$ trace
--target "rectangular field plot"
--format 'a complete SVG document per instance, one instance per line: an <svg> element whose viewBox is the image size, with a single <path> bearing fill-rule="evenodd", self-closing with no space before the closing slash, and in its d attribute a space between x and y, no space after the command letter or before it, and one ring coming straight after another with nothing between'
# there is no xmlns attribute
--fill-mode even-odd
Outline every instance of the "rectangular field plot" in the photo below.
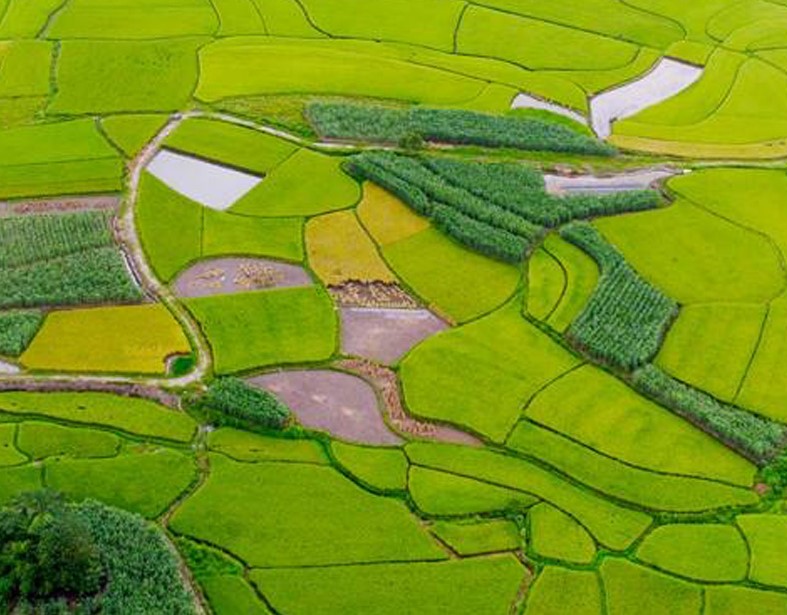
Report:
<svg viewBox="0 0 787 615"><path fill-rule="evenodd" d="M311 288L261 291L230 295L186 300L186 304L202 327L212 348L217 372L223 374L246 371L272 365L323 361L332 356L335 350L337 321L332 302L325 291Z"/></svg>
<svg viewBox="0 0 787 615"><path fill-rule="evenodd" d="M78 120L9 129L0 132L0 198L78 194L119 191L122 187L123 167L117 152L103 139L92 120Z"/></svg>
<svg viewBox="0 0 787 615"><path fill-rule="evenodd" d="M665 343L656 359L659 365L678 379L704 390L725 401L732 402L736 396L759 340L761 330L764 324L767 311L766 305L736 304L706 304L684 307L666 338Z"/></svg>
<svg viewBox="0 0 787 615"><path fill-rule="evenodd" d="M252 566L296 566L419 560L443 560L449 558L401 501L370 494L329 467L298 463L264 462L252 464L231 461L220 455L211 455L211 477L177 512L172 521L173 530L223 547ZM314 514L314 502L320 502L320 514Z"/></svg>
<svg viewBox="0 0 787 615"><path fill-rule="evenodd" d="M42 371L159 374L166 373L168 358L173 355L190 353L191 347L179 324L163 305L150 304L137 306L109 307L52 312L48 315L41 330L21 358L22 364L32 370Z"/></svg>
<svg viewBox="0 0 787 615"><path fill-rule="evenodd" d="M74 0L62 11L58 13L48 28L48 34L54 38L63 39L75 38L138 39L158 39L215 33L218 27L218 20L209 0L184 0L161 2L154 0Z"/></svg>
<svg viewBox="0 0 787 615"><path fill-rule="evenodd" d="M499 555L441 563L379 564L368 566L348 566L319 568L254 570L251 574L253 582L260 587L264 587L274 606L294 615L307 615L318 612L328 615L343 615L351 613L375 613L381 615L399 615L405 613L417 613L421 615L442 615L449 612L455 615L475 615L481 613L504 613L515 599L526 570L513 555Z"/></svg>
<svg viewBox="0 0 787 615"><path fill-rule="evenodd" d="M174 411L148 400L91 392L78 393L60 392L47 393L3 392L0 396L0 412L18 415L26 415L52 418L71 423L93 424L112 428L135 435L187 442L191 439L196 430L196 423L187 414Z"/></svg>
<svg viewBox="0 0 787 615"><path fill-rule="evenodd" d="M55 76L58 88L48 110L56 114L75 114L156 111L175 111L181 109L190 98L198 77L197 49L204 39L187 39L161 42L75 40L63 42Z"/></svg>

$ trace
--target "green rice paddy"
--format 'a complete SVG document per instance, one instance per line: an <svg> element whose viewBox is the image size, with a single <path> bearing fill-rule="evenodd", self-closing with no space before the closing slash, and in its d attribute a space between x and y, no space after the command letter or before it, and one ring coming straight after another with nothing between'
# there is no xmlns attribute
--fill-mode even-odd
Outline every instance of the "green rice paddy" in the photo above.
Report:
<svg viewBox="0 0 787 615"><path fill-rule="evenodd" d="M49 488L78 503L93 499L140 515L162 530L182 564L195 612L223 615L631 615L767 615L787 612L787 166L787 6L784 1L738 0L484 0L0 0L0 506L22 493ZM609 139L598 140L590 128L596 95L647 77L665 57L701 68L699 80L678 93L613 122ZM225 208L200 203L147 167L163 149L212 165L186 179L196 187L232 170L256 181ZM282 430L256 428L240 400L219 420L204 403L205 389L222 376L269 388L293 413ZM583 197L553 183L589 174L621 184L624 195ZM634 192L638 170L667 171L651 193ZM511 109L520 93L551 109ZM325 384L351 374L356 388ZM325 129L343 108L342 131ZM14 612L6 601L0 581L0 614Z"/></svg>

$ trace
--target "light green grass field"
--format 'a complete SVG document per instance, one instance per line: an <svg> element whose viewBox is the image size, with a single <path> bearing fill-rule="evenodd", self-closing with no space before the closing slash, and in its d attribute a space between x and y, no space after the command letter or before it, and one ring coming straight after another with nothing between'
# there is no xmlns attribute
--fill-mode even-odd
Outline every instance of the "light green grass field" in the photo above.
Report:
<svg viewBox="0 0 787 615"><path fill-rule="evenodd" d="M415 612L425 615L439 615L448 611L457 615L473 615L482 611L503 612L514 599L525 573L519 561L512 554L438 563L384 564L288 570L253 570L252 579L259 588L265 587L275 606L295 615L306 615L317 612L333 615L352 613L374 612L386 615Z"/></svg>
<svg viewBox="0 0 787 615"><path fill-rule="evenodd" d="M525 403L538 389L576 365L578 361L547 336L522 318L515 304L509 304L492 315L429 339L414 349L401 363L400 374L407 407L415 415L465 426L495 441L502 441L518 419Z"/></svg>
<svg viewBox="0 0 787 615"><path fill-rule="evenodd" d="M91 392L75 393L57 392L51 393L3 392L0 396L0 412L39 417L47 417L73 423L89 425L93 424L121 430L135 435L153 437L184 442L188 442L193 436L196 430L196 423L185 413L174 411L151 401L143 399Z"/></svg>
<svg viewBox="0 0 787 615"><path fill-rule="evenodd" d="M520 275L516 268L469 251L457 244L435 229L431 227L407 238L383 247L383 255L394 272L427 303L443 314L458 322L468 321L497 308L513 294L519 283Z"/></svg>
<svg viewBox="0 0 787 615"><path fill-rule="evenodd" d="M542 503L533 507L528 514L528 548L539 557L554 560L577 564L590 564L596 556L596 548L594 540L582 526L572 517L548 504Z"/></svg>
<svg viewBox="0 0 787 615"><path fill-rule="evenodd" d="M666 571L701 581L714 582L733 582L742 581L747 575L749 559L747 547L739 531L733 525L693 524L685 525L667 525L658 528L648 535L637 551L638 559Z"/></svg>
<svg viewBox="0 0 787 615"><path fill-rule="evenodd" d="M262 291L186 300L186 305L200 324L211 346L217 373L223 374L246 371L281 364L293 364L324 361L335 352L337 320L331 300L322 288L291 289Z"/></svg>
<svg viewBox="0 0 787 615"><path fill-rule="evenodd" d="M379 448L359 446L340 442L333 442L331 449L338 462L344 469L363 483L380 490L404 490L407 486L407 477L409 466L404 454L399 448Z"/></svg>
<svg viewBox="0 0 787 615"><path fill-rule="evenodd" d="M758 342L767 311L766 305L750 304L701 304L688 306L682 309L677 320L666 337L664 344L655 362L677 378L704 390L725 401L734 401Z"/></svg>
<svg viewBox="0 0 787 615"><path fill-rule="evenodd" d="M172 521L173 530L222 546L252 566L273 567L277 566L342 564L418 560L440 560L448 558L402 503L369 494L330 468L308 464L269 462L253 464L237 463L215 455L211 457L212 471L207 483L178 510ZM277 503L259 510L257 501L267 501ZM319 514L315 514L315 502L319 502Z"/></svg>
<svg viewBox="0 0 787 615"><path fill-rule="evenodd" d="M506 520L494 520L477 523L463 523L440 521L431 526L431 531L455 551L463 556L516 550L522 547L522 537L516 524Z"/></svg>
<svg viewBox="0 0 787 615"><path fill-rule="evenodd" d="M592 366L584 366L557 381L542 392L528 407L526 413L529 419L557 431L602 453L637 466L661 472L691 475L725 481L744 486L751 486L755 470L753 465L714 439L695 428L683 419L638 395L634 391L605 372Z"/></svg>
<svg viewBox="0 0 787 615"><path fill-rule="evenodd" d="M525 614L530 615L539 615L543 613L552 613L556 615L596 615L602 612L603 602L600 585L596 574L592 572L579 571L553 566L547 566L539 575L528 593Z"/></svg>
<svg viewBox="0 0 787 615"><path fill-rule="evenodd" d="M417 466L411 466L408 476L408 489L418 509L428 514L440 516L451 516L470 515L480 513L492 513L526 508L536 503L538 499L532 495L470 478Z"/></svg>

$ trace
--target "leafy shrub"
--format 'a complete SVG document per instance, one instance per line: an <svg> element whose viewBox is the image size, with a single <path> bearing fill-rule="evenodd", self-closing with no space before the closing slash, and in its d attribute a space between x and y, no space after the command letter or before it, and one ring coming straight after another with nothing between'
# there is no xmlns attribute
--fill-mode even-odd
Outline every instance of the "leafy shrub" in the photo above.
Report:
<svg viewBox="0 0 787 615"><path fill-rule="evenodd" d="M597 286L588 303L566 333L572 343L598 360L626 370L632 370L648 362L658 351L667 330L677 314L677 304L643 279L628 265L622 255L602 237L595 228L585 223L574 223L561 230L561 235L591 255L599 264L601 275Z"/></svg>
<svg viewBox="0 0 787 615"><path fill-rule="evenodd" d="M291 418L290 410L273 395L266 391L254 388L237 378L231 377L224 377L216 380L211 384L201 401L202 406L208 410L211 420L219 424L243 427L261 427L267 429L282 429L287 426Z"/></svg>
<svg viewBox="0 0 787 615"><path fill-rule="evenodd" d="M661 403L728 444L755 462L761 464L768 462L782 450L787 442L787 427L763 417L729 404L724 403L701 391L679 381L653 365L648 365L634 373L634 385L644 394Z"/></svg>
<svg viewBox="0 0 787 615"><path fill-rule="evenodd" d="M425 141L449 144L571 153L591 155L612 156L617 152L614 148L589 136L581 134L562 124L539 118L508 116L496 116L465 110L414 108L405 109L343 103L314 102L306 107L306 116L318 134L325 137L391 143L411 143L416 135Z"/></svg>
<svg viewBox="0 0 787 615"><path fill-rule="evenodd" d="M11 312L0 313L0 356L16 357L22 354L38 331L43 321L43 313L36 311L13 311Z"/></svg>

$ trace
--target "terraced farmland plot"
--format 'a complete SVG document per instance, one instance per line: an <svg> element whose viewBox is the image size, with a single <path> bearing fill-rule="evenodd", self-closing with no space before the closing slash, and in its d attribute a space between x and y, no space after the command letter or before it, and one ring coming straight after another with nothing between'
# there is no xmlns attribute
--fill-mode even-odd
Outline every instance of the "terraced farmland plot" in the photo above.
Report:
<svg viewBox="0 0 787 615"><path fill-rule="evenodd" d="M787 378L784 364L787 317L787 6L783 0L550 0L389 0L0 0L0 613L322 614L615 615L776 615L787 611ZM66 559L56 574L44 573L50 548Z"/></svg>

